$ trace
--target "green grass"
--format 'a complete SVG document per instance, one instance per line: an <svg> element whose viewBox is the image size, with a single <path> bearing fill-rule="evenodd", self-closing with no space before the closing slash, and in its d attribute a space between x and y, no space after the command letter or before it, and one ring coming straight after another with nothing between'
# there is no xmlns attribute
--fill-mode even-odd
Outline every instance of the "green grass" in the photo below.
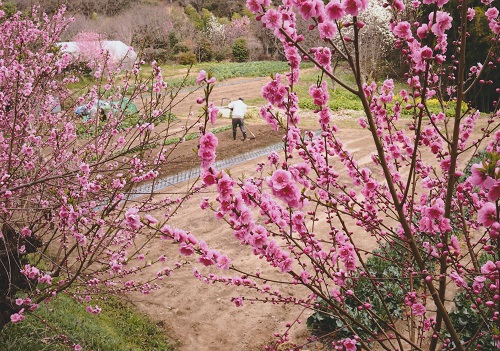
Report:
<svg viewBox="0 0 500 351"><path fill-rule="evenodd" d="M175 350L169 343L164 331L150 321L143 315L134 311L124 303L114 299L97 303L104 310L98 315L93 315L86 312L85 305L80 304L65 295L60 295L47 305L43 305L32 315L28 315L22 323L8 325L0 333L0 350L19 351L56 351L69 350L68 345L80 344L84 350L103 351L149 351L153 350L170 351ZM68 343L64 342L61 333L67 336Z"/></svg>
<svg viewBox="0 0 500 351"><path fill-rule="evenodd" d="M211 62L195 64L190 68L190 66L174 64L162 65L162 73L170 88L188 87L196 85L196 78L200 70L204 70L212 74L218 81L222 81L233 78L244 77L266 77L272 74L285 72L289 70L288 63L283 61L256 61L254 62ZM75 91L80 90L84 90L87 86L98 83L91 75L80 76L80 82L69 85L69 88ZM152 70L151 64L141 65L140 76L144 78L150 77ZM312 67L311 63L303 63L300 67L307 68ZM188 72L189 70L189 76L185 77Z"/></svg>

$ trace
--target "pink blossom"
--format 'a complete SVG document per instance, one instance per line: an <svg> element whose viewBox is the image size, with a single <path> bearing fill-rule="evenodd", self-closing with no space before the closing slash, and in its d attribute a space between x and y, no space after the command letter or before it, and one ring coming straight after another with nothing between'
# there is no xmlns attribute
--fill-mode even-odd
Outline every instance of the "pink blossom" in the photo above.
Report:
<svg viewBox="0 0 500 351"><path fill-rule="evenodd" d="M435 23L431 26L431 30L436 36L441 37L443 36L445 31L451 28L452 24L452 18L449 14L449 13L441 11L436 11L436 15L434 20L434 15L432 12L429 16L429 20Z"/></svg>
<svg viewBox="0 0 500 351"><path fill-rule="evenodd" d="M204 148L213 149L218 145L218 138L211 132L207 132L205 135L201 136L199 141L200 145L200 147Z"/></svg>
<svg viewBox="0 0 500 351"><path fill-rule="evenodd" d="M276 170L268 182L271 185L272 189L277 191L281 190L286 187L290 183L292 178L290 173L289 171L281 170Z"/></svg>
<svg viewBox="0 0 500 351"><path fill-rule="evenodd" d="M218 174L214 172L211 168L204 170L202 175L203 183L204 185L208 186L213 185L217 183L217 180Z"/></svg>
<svg viewBox="0 0 500 351"><path fill-rule="evenodd" d="M131 208L126 211L125 216L125 223L131 228L135 230L136 230L142 227L142 222L141 224L140 217L136 214L140 211L136 208Z"/></svg>
<svg viewBox="0 0 500 351"><path fill-rule="evenodd" d="M10 316L10 319L13 324L18 323L24 320L25 318L26 317L22 314L24 311L24 309L22 309L18 312L20 313L15 313Z"/></svg>
<svg viewBox="0 0 500 351"><path fill-rule="evenodd" d="M355 339L346 338L343 343L344 346L346 351L355 351L357 350L356 341Z"/></svg>
<svg viewBox="0 0 500 351"><path fill-rule="evenodd" d="M212 124L215 124L215 122L219 114L219 110L212 101L209 105L208 110L209 119Z"/></svg>
<svg viewBox="0 0 500 351"><path fill-rule="evenodd" d="M471 21L474 19L476 13L474 9L475 8L468 8L467 17L468 20Z"/></svg>
<svg viewBox="0 0 500 351"><path fill-rule="evenodd" d="M280 159L279 154L273 151L268 155L268 159L269 163L271 166L276 165L279 163Z"/></svg>
<svg viewBox="0 0 500 351"><path fill-rule="evenodd" d="M425 213L428 217L432 219L436 219L440 220L442 217L444 213L444 201L441 199L436 199L433 204L430 208L428 207L426 208Z"/></svg>
<svg viewBox="0 0 500 351"><path fill-rule="evenodd" d="M275 131L278 131L278 123L276 119L272 113L271 114L270 110L272 107L272 105L269 105L261 107L260 112L261 117L269 124L272 126Z"/></svg>
<svg viewBox="0 0 500 351"><path fill-rule="evenodd" d="M89 165L85 163L81 163L80 168L80 170L84 173L88 175L90 173L90 169Z"/></svg>
<svg viewBox="0 0 500 351"><path fill-rule="evenodd" d="M450 239L450 250L453 250L455 255L460 255L460 248L459 241L456 235L452 235Z"/></svg>
<svg viewBox="0 0 500 351"><path fill-rule="evenodd" d="M482 186L483 182L486 180L487 176L483 167L481 164L473 164L471 167L471 176L469 177L469 181L474 185L478 186Z"/></svg>
<svg viewBox="0 0 500 351"><path fill-rule="evenodd" d="M497 210L495 204L491 203L492 202L488 202L483 205L483 207L478 211L477 216L477 221L486 227L492 226L491 225L496 222L497 214Z"/></svg>
<svg viewBox="0 0 500 351"><path fill-rule="evenodd" d="M94 307L90 305L86 307L86 311L89 313L97 315L103 310L97 305Z"/></svg>
<svg viewBox="0 0 500 351"><path fill-rule="evenodd" d="M51 285L52 283L52 277L46 273L38 278L38 282L42 284L46 284Z"/></svg>
<svg viewBox="0 0 500 351"><path fill-rule="evenodd" d="M416 303L412 305L412 311L414 315L418 316L422 316L425 314L426 310L425 306L424 306L420 303Z"/></svg>
<svg viewBox="0 0 500 351"><path fill-rule="evenodd" d="M331 121L331 117L332 117L330 109L326 107L324 107L319 113L319 121L322 126L327 126Z"/></svg>
<svg viewBox="0 0 500 351"><path fill-rule="evenodd" d="M337 26L332 22L328 21L324 21L318 25L318 29L320 34L320 38L325 40L328 39L333 39L338 30L337 31Z"/></svg>
<svg viewBox="0 0 500 351"><path fill-rule="evenodd" d="M326 14L329 19L333 21L341 19L345 14L345 12L339 0L333 0L328 3L325 8Z"/></svg>
<svg viewBox="0 0 500 351"><path fill-rule="evenodd" d="M201 70L198 75L196 79L196 83L199 85L204 81L206 80L207 76L207 74L205 70Z"/></svg>
<svg viewBox="0 0 500 351"><path fill-rule="evenodd" d="M184 255L187 256L189 256L193 254L194 253L194 249L191 246L184 243L181 243L180 245L179 252Z"/></svg>
<svg viewBox="0 0 500 351"><path fill-rule="evenodd" d="M393 31L396 36L400 38L408 40L409 39L413 37L411 32L411 28L410 23L406 21L401 21L403 22L399 22L394 28Z"/></svg>
<svg viewBox="0 0 500 351"><path fill-rule="evenodd" d="M211 257L207 256L208 255L204 255L199 257L198 261L205 266L210 266L214 264L214 262Z"/></svg>
<svg viewBox="0 0 500 351"><path fill-rule="evenodd" d="M149 224L154 225L158 223L158 220L156 218L149 214L147 214L146 213L145 218Z"/></svg>
<svg viewBox="0 0 500 351"><path fill-rule="evenodd" d="M287 93L287 90L285 86L281 84L281 75L277 73L275 79L265 85L262 89L262 96L266 99L273 105L281 105L284 100Z"/></svg>
<svg viewBox="0 0 500 351"><path fill-rule="evenodd" d="M488 195L488 199L490 202L494 202L500 198L500 180L498 179L496 179L494 184L489 188Z"/></svg>
<svg viewBox="0 0 500 351"><path fill-rule="evenodd" d="M497 270L496 264L489 260L481 267L481 273L486 274L492 274L496 272Z"/></svg>
<svg viewBox="0 0 500 351"><path fill-rule="evenodd" d="M226 256L221 254L217 258L217 267L224 270L228 270L230 268L231 264L231 260Z"/></svg>
<svg viewBox="0 0 500 351"><path fill-rule="evenodd" d="M32 232L31 231L28 227L23 227L21 231L21 235L23 238L30 237L31 237Z"/></svg>
<svg viewBox="0 0 500 351"><path fill-rule="evenodd" d="M461 287L465 288L469 286L468 285L466 281L455 271L452 271L450 274L450 279L455 283L457 287Z"/></svg>
<svg viewBox="0 0 500 351"><path fill-rule="evenodd" d="M487 20L491 21L497 18L499 14L499 10L498 9L494 7L490 7L485 13L485 16L489 19Z"/></svg>
<svg viewBox="0 0 500 351"><path fill-rule="evenodd" d="M205 198L204 197L200 203L200 208L202 209L206 209L210 207L210 204L209 199L210 198L206 197Z"/></svg>
<svg viewBox="0 0 500 351"><path fill-rule="evenodd" d="M267 28L272 29L276 29L281 27L282 23L282 18L281 13L276 10L271 8L265 14L262 18L261 20L262 22Z"/></svg>
<svg viewBox="0 0 500 351"><path fill-rule="evenodd" d="M218 138L210 132L208 132L200 138L200 142L199 146L198 155L201 159L202 163L202 169L206 170L212 165L215 160L216 156L215 149L218 143Z"/></svg>
<svg viewBox="0 0 500 351"><path fill-rule="evenodd" d="M81 351L82 349L81 345L80 344L76 344L73 346L73 350L76 351Z"/></svg>

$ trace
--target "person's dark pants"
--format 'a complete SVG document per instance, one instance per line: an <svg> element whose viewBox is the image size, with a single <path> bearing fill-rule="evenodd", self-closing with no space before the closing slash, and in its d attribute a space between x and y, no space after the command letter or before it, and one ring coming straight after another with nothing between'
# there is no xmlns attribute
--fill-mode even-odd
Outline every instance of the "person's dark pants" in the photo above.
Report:
<svg viewBox="0 0 500 351"><path fill-rule="evenodd" d="M236 140L236 134L238 125L243 135L243 139L246 140L246 136L247 136L244 124L244 119L242 118L232 118L232 126L233 136L233 140Z"/></svg>

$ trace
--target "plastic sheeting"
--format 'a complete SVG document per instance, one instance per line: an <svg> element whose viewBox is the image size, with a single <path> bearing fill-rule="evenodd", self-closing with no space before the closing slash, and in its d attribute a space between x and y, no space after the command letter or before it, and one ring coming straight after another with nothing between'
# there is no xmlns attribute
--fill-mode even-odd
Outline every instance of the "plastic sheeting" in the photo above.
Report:
<svg viewBox="0 0 500 351"><path fill-rule="evenodd" d="M107 40L99 42L103 51L108 52L112 61L116 63L121 62L124 69L131 69L133 65L137 58L137 54L133 49L124 43L120 41L105 41ZM62 51L73 55L78 56L80 52L78 42L61 42L56 45L60 47Z"/></svg>

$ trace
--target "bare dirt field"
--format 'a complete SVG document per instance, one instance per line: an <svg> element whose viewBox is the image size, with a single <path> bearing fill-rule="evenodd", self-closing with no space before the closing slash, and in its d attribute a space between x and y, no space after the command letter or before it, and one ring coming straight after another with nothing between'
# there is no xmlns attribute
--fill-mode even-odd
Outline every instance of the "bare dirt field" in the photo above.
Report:
<svg viewBox="0 0 500 351"><path fill-rule="evenodd" d="M163 288L148 295L133 295L130 302L147 314L167 331L180 351L207 351L262 350L264 345L273 340L273 332L285 332L287 322L292 322L298 318L302 323L294 328L291 339L303 343L309 335L305 325L306 320L310 313L297 306L287 306L259 303L252 304L246 301L243 307L236 307L230 297L244 296L248 298L253 295L245 288L221 285L206 284L193 277L193 268L200 266L195 262L183 269L175 272L173 276L159 283ZM209 211L201 211L199 205L201 198L210 194L203 194L192 198L169 224L188 230L213 247L237 259L234 263L253 272L265 270L266 264L252 255L251 251L240 246L235 240L230 230ZM255 135L255 139L250 139L244 142L240 140L241 134L238 129L238 139L233 142L231 130L216 134L220 144L217 149L217 160L225 159L251 150L280 142L282 134L274 131L260 120L253 119L245 122ZM356 114L337 114L338 123L345 127L338 133L354 154L362 153L361 162L371 163L369 155L372 150L367 150L369 134L357 127ZM246 81L234 81L222 83L214 88L213 102L219 103L222 97L253 99L259 97L264 80L253 79ZM184 143L175 151L161 173L167 175L199 166L199 160L196 153L197 140L192 140ZM186 259L179 255L177 246L167 242L162 242L150 249L150 254L157 255L165 254L171 261ZM243 176L253 172L258 162L266 162L266 155L231 167L230 171L233 176ZM190 101L186 100L176 107L176 116L195 107ZM166 189L165 192L181 192L186 189L189 182L185 182ZM303 122L305 126L314 124L312 114L303 112ZM371 238L360 238L360 244L369 249L371 245ZM230 124L230 120L221 118L214 127ZM313 351L319 345L313 344L308 347ZM235 273L225 273L233 277Z"/></svg>

